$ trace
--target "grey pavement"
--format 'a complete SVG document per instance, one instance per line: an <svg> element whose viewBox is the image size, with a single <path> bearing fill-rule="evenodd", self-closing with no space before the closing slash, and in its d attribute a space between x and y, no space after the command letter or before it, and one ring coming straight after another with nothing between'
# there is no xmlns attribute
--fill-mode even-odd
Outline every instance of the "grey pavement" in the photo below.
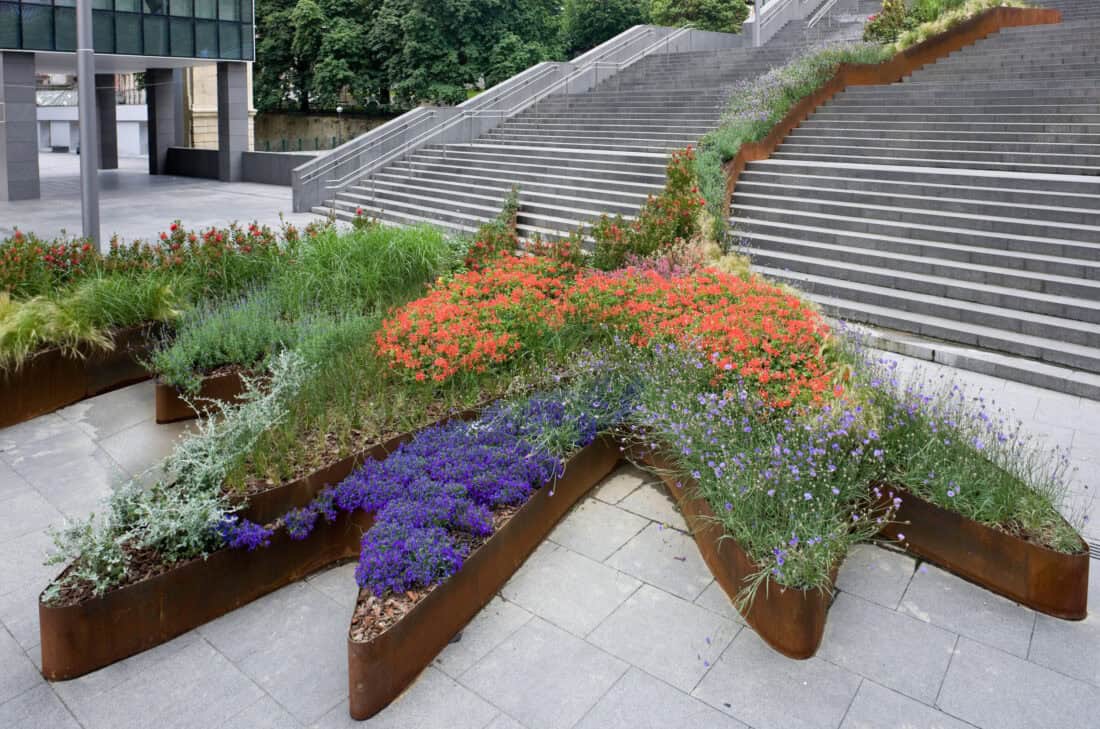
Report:
<svg viewBox="0 0 1100 729"><path fill-rule="evenodd" d="M298 227L321 218L310 213L292 213L291 187L250 183L225 183L215 180L149 174L147 157L119 158L119 169L100 171L101 199L101 234L104 241L116 233L124 241L153 239L178 218L186 228L204 228L238 222L246 224L254 221L274 227L280 226L280 215ZM78 154L44 153L39 156L41 180L41 199L15 202L0 201L0 237L7 237L17 228L44 238L81 234L81 217Z"/></svg>
<svg viewBox="0 0 1100 729"><path fill-rule="evenodd" d="M146 383L98 397L0 432L0 727L18 729L166 727L299 729L360 726L402 729L654 729L674 726L689 729L964 729L1084 729L1100 725L1100 620L1094 615L1078 623L1047 618L892 549L862 544L845 561L821 650L809 661L789 661L768 648L743 623L702 563L673 504L645 472L624 465L573 510L492 601L398 701L362 725L347 717L345 633L356 595L351 564L322 571L156 648L73 681L47 683L39 674L36 596L57 570L40 564L49 546L46 527L87 513L126 474L138 475L166 454L187 425L154 425L152 385ZM1100 460L1100 404L960 371L959 376L1016 411L1033 434L1066 447L1079 469L1072 492L1072 510L1098 512L1091 484ZM1100 576L1092 570L1091 603L1100 606Z"/></svg>

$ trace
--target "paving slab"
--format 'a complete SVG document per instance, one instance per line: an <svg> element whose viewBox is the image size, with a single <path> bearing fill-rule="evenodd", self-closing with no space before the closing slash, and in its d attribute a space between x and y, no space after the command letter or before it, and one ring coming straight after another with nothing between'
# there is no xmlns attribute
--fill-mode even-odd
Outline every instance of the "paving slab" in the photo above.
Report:
<svg viewBox="0 0 1100 729"><path fill-rule="evenodd" d="M674 727L678 729L749 729L743 724L637 668L631 668L591 710L577 725L575 729L653 729Z"/></svg>
<svg viewBox="0 0 1100 729"><path fill-rule="evenodd" d="M501 713L484 728L487 729L526 729L522 724L503 713Z"/></svg>
<svg viewBox="0 0 1100 729"><path fill-rule="evenodd" d="M619 502L620 507L656 522L684 531L688 530L685 520L664 486L652 482L644 485Z"/></svg>
<svg viewBox="0 0 1100 729"><path fill-rule="evenodd" d="M633 466L626 466L618 469L606 478L593 492L594 497L608 504L617 504L644 484L651 480L652 476L643 470Z"/></svg>
<svg viewBox="0 0 1100 729"><path fill-rule="evenodd" d="M502 589L500 594L506 599L578 636L584 637L642 585L639 580L554 543L544 542Z"/></svg>
<svg viewBox="0 0 1100 729"><path fill-rule="evenodd" d="M113 489L127 480L127 475L110 455L98 448L90 454L70 461L51 463L40 463L33 469L27 471L26 478L56 509L72 520L83 519L93 512L101 512L105 501L110 495Z"/></svg>
<svg viewBox="0 0 1100 729"><path fill-rule="evenodd" d="M586 499L576 506L552 532L549 538L559 544L599 562L605 560L648 525L649 520L630 512L596 499Z"/></svg>
<svg viewBox="0 0 1100 729"><path fill-rule="evenodd" d="M0 597L0 622L25 651L40 643L39 629L38 598L46 583L38 585L29 583Z"/></svg>
<svg viewBox="0 0 1100 729"><path fill-rule="evenodd" d="M714 613L649 585L645 585L635 593L589 635L588 640L595 645L664 681L683 692L691 692L740 630L741 626Z"/></svg>
<svg viewBox="0 0 1100 729"><path fill-rule="evenodd" d="M77 427L95 440L100 440L145 421L152 421L155 414L155 384L153 380L140 383L90 398L58 410L57 415Z"/></svg>
<svg viewBox="0 0 1100 729"><path fill-rule="evenodd" d="M37 686L0 705L0 726L16 729L81 729L79 724L49 686L43 682Z"/></svg>
<svg viewBox="0 0 1100 729"><path fill-rule="evenodd" d="M34 687L42 680L35 666L25 655L22 648L6 630L0 629L0 703L7 702Z"/></svg>
<svg viewBox="0 0 1100 729"><path fill-rule="evenodd" d="M680 531L654 523L647 527L625 545L608 560L607 564L628 574L687 600L695 600L714 579L702 559L693 538Z"/></svg>
<svg viewBox="0 0 1100 729"><path fill-rule="evenodd" d="M222 723L217 725L217 729L304 729L304 725L296 720L293 716L268 695L264 695L257 701L249 705L240 711L225 719Z"/></svg>
<svg viewBox="0 0 1100 729"><path fill-rule="evenodd" d="M457 677L470 668L532 618L532 614L517 604L497 596L492 599L439 655L433 662L438 668L453 677Z"/></svg>
<svg viewBox="0 0 1100 729"><path fill-rule="evenodd" d="M982 729L1026 729L1083 728L1094 726L1100 713L1100 689L964 637L959 642L937 703L939 708Z"/></svg>
<svg viewBox="0 0 1100 729"><path fill-rule="evenodd" d="M971 729L970 725L865 678L839 729Z"/></svg>
<svg viewBox="0 0 1100 729"><path fill-rule="evenodd" d="M1100 565L1093 561L1090 573L1088 601L1091 608L1088 617L1082 621L1067 621L1040 614L1037 619L1028 657L1030 661L1100 687Z"/></svg>
<svg viewBox="0 0 1100 729"><path fill-rule="evenodd" d="M76 717L86 729L145 729L149 727L209 729L238 711L242 704L247 705L262 698L263 692L248 677L205 641L194 640L174 654L171 660L161 660L145 666L143 670L133 672L101 693L63 696ZM71 682L55 685L60 694L61 687Z"/></svg>
<svg viewBox="0 0 1100 729"><path fill-rule="evenodd" d="M351 719L346 699L311 726L315 729L483 729L500 712L493 705L434 667L428 667L411 687L379 713L364 722Z"/></svg>
<svg viewBox="0 0 1100 729"><path fill-rule="evenodd" d="M20 493L0 501L0 544L4 544L29 534L41 531L51 525L60 525L64 516L38 492L33 490Z"/></svg>
<svg viewBox="0 0 1100 729"><path fill-rule="evenodd" d="M898 607L916 567L916 560L905 554L868 544L858 544L850 550L839 571L836 586L841 590L891 609Z"/></svg>
<svg viewBox="0 0 1100 729"><path fill-rule="evenodd" d="M303 724L310 724L323 716L347 694L346 636L350 612L304 581L283 588L199 628L200 633Z"/></svg>
<svg viewBox="0 0 1100 729"><path fill-rule="evenodd" d="M745 625L744 619L720 584L715 580L695 599L696 604L740 624Z"/></svg>
<svg viewBox="0 0 1100 729"><path fill-rule="evenodd" d="M0 562L0 597L16 591L25 593L29 589L42 589L63 567L59 565L48 566L43 563L53 548L53 540L44 529L18 537L5 543L3 549L3 558Z"/></svg>
<svg viewBox="0 0 1100 729"><path fill-rule="evenodd" d="M32 489L31 485L10 466L6 461L0 460L0 502L11 497L25 493Z"/></svg>
<svg viewBox="0 0 1100 729"><path fill-rule="evenodd" d="M103 449L131 476L139 476L171 453L181 436L192 431L195 427L194 420L160 425L149 419L102 439L100 443Z"/></svg>
<svg viewBox="0 0 1100 729"><path fill-rule="evenodd" d="M829 611L824 638L818 653L820 657L927 704L934 702L949 664L957 636L945 630L848 594L840 593Z"/></svg>
<svg viewBox="0 0 1100 729"><path fill-rule="evenodd" d="M795 661L780 655L770 648L749 628L740 632L731 645L691 695L757 729L837 729L860 685L860 676L819 658Z"/></svg>
<svg viewBox="0 0 1100 729"><path fill-rule="evenodd" d="M979 641L1026 659L1036 614L1031 610L932 565L927 565L915 575L901 602L900 611L920 620Z"/></svg>
<svg viewBox="0 0 1100 729"><path fill-rule="evenodd" d="M349 617L357 602L359 593L359 588L355 578L356 561L323 570L307 577L308 584L319 590L340 605L349 610Z"/></svg>
<svg viewBox="0 0 1100 729"><path fill-rule="evenodd" d="M628 668L628 664L536 616L460 677L460 682L500 708L510 716L531 729L569 729L587 713Z"/></svg>

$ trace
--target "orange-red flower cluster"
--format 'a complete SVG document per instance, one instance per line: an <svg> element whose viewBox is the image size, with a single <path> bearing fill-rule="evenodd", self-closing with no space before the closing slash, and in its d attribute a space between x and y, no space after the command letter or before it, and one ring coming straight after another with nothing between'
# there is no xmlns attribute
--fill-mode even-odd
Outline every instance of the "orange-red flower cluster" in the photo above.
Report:
<svg viewBox="0 0 1100 729"><path fill-rule="evenodd" d="M759 278L746 279L712 270L670 279L651 272L629 269L611 274L592 270L580 272L571 264L542 257L506 255L484 270L462 274L399 310L384 323L377 337L380 351L412 379L442 382L461 372L483 372L524 350L543 346L549 337L568 323L618 332L639 346L655 341L674 341L700 347L714 363L716 384L738 377L754 386L760 395L779 407L821 398L831 383L832 373L822 354L830 329L824 320L801 299Z"/></svg>

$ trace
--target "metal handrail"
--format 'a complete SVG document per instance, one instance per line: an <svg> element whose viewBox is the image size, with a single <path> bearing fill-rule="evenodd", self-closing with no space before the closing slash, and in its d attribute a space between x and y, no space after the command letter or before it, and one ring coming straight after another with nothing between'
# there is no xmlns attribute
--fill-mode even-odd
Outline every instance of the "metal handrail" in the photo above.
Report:
<svg viewBox="0 0 1100 729"><path fill-rule="evenodd" d="M394 130L380 136L375 136L370 132L335 149L329 154L298 167L305 170L300 173L302 183L311 182L333 169L390 138ZM545 74L561 67L563 63L548 62L537 64L453 108L464 109L464 113L474 110L466 107L478 107L497 100L533 82ZM597 60L636 41L639 34L648 35L656 31L653 27L638 25L629 29L575 59L573 63L581 61L595 52ZM414 120L409 115L418 115L426 111L435 111L440 107L419 107L371 131L378 132L396 122L402 126L396 131L404 131Z"/></svg>
<svg viewBox="0 0 1100 729"><path fill-rule="evenodd" d="M837 0L827 0L819 8L807 23L807 28L810 29L814 27L819 21L823 19L836 4Z"/></svg>
<svg viewBox="0 0 1100 729"><path fill-rule="evenodd" d="M663 43L667 45L671 41L691 31L691 28L681 28L647 47L624 61L609 61L597 60L589 61L569 75L535 95L507 108L499 109L465 109L412 139L407 141L381 158L372 161L340 177L331 180L325 185L326 189L340 189L352 180L364 177L380 167L404 155L407 151L420 145L430 137L440 134L469 119L484 116L497 116L508 118L535 104L584 75L601 66L613 66L620 70L638 61ZM625 41L615 47L607 49L601 56L605 56L626 46L629 42ZM645 28L646 35L656 31L651 28ZM309 179L316 179L315 174Z"/></svg>

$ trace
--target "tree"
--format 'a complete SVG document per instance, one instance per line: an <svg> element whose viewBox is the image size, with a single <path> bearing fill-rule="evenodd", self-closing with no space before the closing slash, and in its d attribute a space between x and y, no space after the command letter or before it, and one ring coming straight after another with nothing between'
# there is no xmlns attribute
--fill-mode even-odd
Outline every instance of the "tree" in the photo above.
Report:
<svg viewBox="0 0 1100 729"><path fill-rule="evenodd" d="M646 22L647 10L643 0L565 0L561 16L561 26L562 40L566 56L571 58L595 47L634 25Z"/></svg>
<svg viewBox="0 0 1100 729"><path fill-rule="evenodd" d="M652 22L658 25L671 26L679 26L690 25L698 29L734 33L740 32L743 22L748 18L748 6L740 0L652 0L650 11Z"/></svg>

